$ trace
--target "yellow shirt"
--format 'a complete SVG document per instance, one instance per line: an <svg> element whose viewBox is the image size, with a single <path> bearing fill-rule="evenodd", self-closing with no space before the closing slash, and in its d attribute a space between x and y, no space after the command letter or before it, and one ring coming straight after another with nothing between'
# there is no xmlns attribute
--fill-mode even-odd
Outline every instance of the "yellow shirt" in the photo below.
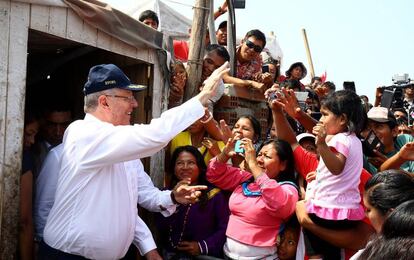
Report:
<svg viewBox="0 0 414 260"><path fill-rule="evenodd" d="M191 134L187 131L183 131L173 138L170 144L170 154L172 155L176 148L180 146L192 145L191 138ZM198 149L203 156L205 162L207 166L209 162L213 157L208 151L205 146L200 146L202 147L198 147ZM220 151L222 151L223 150L225 146L224 142L221 141L217 141Z"/></svg>

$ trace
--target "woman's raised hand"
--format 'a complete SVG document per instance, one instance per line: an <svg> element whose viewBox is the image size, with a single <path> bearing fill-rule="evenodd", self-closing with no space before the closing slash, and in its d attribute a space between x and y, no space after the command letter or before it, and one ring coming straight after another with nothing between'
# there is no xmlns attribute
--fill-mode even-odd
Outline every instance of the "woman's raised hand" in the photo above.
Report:
<svg viewBox="0 0 414 260"><path fill-rule="evenodd" d="M243 138L241 141L242 146L244 149L244 155L247 165L251 170L252 166L253 166L257 165L256 156L256 151L253 144L252 140L251 140L247 138Z"/></svg>

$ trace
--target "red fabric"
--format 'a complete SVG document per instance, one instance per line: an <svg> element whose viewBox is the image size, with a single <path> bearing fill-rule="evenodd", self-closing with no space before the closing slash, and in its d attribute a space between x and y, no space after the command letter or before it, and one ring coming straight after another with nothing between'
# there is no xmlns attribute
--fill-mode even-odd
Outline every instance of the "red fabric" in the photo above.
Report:
<svg viewBox="0 0 414 260"><path fill-rule="evenodd" d="M321 78L321 82L324 83L327 79L327 72L326 71L320 76Z"/></svg>
<svg viewBox="0 0 414 260"><path fill-rule="evenodd" d="M187 62L188 61L189 49L189 43L186 41L182 41L174 40L173 43L174 53L175 59L179 60L183 62Z"/></svg>
<svg viewBox="0 0 414 260"><path fill-rule="evenodd" d="M313 171L316 171L318 164L318 160L316 155L307 151L301 147L299 144L298 146L294 151L295 168L298 173L306 180L306 178L307 174Z"/></svg>
<svg viewBox="0 0 414 260"><path fill-rule="evenodd" d="M280 75L277 79L278 82L282 82L288 79L287 78L287 77L283 75Z"/></svg>

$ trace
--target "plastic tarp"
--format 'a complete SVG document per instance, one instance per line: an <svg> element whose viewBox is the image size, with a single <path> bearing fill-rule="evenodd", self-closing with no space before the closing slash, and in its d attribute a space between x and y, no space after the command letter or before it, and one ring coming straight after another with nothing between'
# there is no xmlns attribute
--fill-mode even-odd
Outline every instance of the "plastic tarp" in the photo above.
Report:
<svg viewBox="0 0 414 260"><path fill-rule="evenodd" d="M157 56L163 76L166 85L168 80L167 55L166 51L162 49L163 39L163 34L149 27L126 14L116 9L105 3L95 0L10 0L13 2L20 2L46 6L69 7L87 23L96 28L132 46L144 49L156 49Z"/></svg>
<svg viewBox="0 0 414 260"><path fill-rule="evenodd" d="M180 13L169 6L162 0L125 0L121 2L117 0L101 0L104 2L108 3L121 11L138 20L139 16L143 11L147 10L151 10L157 13L159 20L159 30L163 33L174 38L189 38L189 30L192 24L191 20L180 14Z"/></svg>
<svg viewBox="0 0 414 260"><path fill-rule="evenodd" d="M99 29L116 38L126 43L139 48L143 48L162 49L163 34L143 24L124 13L116 9L105 3L95 0L16 0L12 0L12 2L21 2L47 6L67 6L77 13L83 20L92 26Z"/></svg>

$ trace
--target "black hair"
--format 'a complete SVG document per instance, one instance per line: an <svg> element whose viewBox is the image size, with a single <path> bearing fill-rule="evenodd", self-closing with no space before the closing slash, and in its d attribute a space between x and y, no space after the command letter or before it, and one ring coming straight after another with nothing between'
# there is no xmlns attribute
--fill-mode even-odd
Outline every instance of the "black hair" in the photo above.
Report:
<svg viewBox="0 0 414 260"><path fill-rule="evenodd" d="M216 51L214 52L216 52L218 56L222 57L225 61L230 61L230 56L226 48L225 47L218 44L210 44L205 48L206 54L209 53Z"/></svg>
<svg viewBox="0 0 414 260"><path fill-rule="evenodd" d="M317 76L314 76L311 80L311 84L315 82L316 80L321 81L322 80L321 77Z"/></svg>
<svg viewBox="0 0 414 260"><path fill-rule="evenodd" d="M175 174L175 165L177 160L179 156L182 152L187 152L191 154L195 157L197 166L199 170L198 183L200 185L205 185L209 184L206 179L206 175L207 167L205 163L203 155L200 152L196 147L189 145L184 146L180 146L175 149L171 157L171 162L168 170L171 175L171 183L168 189L173 189L179 181ZM201 191L200 202L203 205L205 205L208 199L207 194L207 190Z"/></svg>
<svg viewBox="0 0 414 260"><path fill-rule="evenodd" d="M293 79L287 79L279 84L280 87L283 87L289 89L294 89L292 90L298 89L296 90L301 91L302 87L302 86L299 80Z"/></svg>
<svg viewBox="0 0 414 260"><path fill-rule="evenodd" d="M367 114L366 114L360 98L355 92L347 90L341 90L332 93L328 95L326 99L322 101L322 107L324 107L330 111L337 116L345 115L347 120L347 131L356 133L358 135L363 128L365 127L367 119Z"/></svg>
<svg viewBox="0 0 414 260"><path fill-rule="evenodd" d="M293 213L293 214L284 224L284 226L281 230L280 236L284 236L286 231L289 230L290 230L294 233L299 237L300 235L301 230L301 226L299 222L295 213ZM296 242L298 242L297 240Z"/></svg>
<svg viewBox="0 0 414 260"><path fill-rule="evenodd" d="M303 79L307 74L307 70L303 63L301 62L296 62L292 64L291 65L287 71L285 73L286 76L289 77L291 76L291 72L297 67L300 67L302 70L302 74L300 79Z"/></svg>
<svg viewBox="0 0 414 260"><path fill-rule="evenodd" d="M154 20L157 24L158 25L159 25L159 21L158 16L154 11L150 10L147 10L143 11L140 15L138 20L141 22L142 22L146 19L150 19Z"/></svg>
<svg viewBox="0 0 414 260"><path fill-rule="evenodd" d="M285 141L280 139L274 138L275 139L270 139L264 142L261 146L259 150L264 146L270 144L272 144L276 151L280 161L286 162L286 166L285 170L281 171L280 172L276 179L278 182L287 181L293 182L296 185L298 185L295 175L294 165L294 159L293 152L289 143Z"/></svg>
<svg viewBox="0 0 414 260"><path fill-rule="evenodd" d="M248 119L251 123L254 131L254 133L257 138L256 143L261 139L261 127L260 123L254 116L250 115L243 115L239 117L237 121L243 118L244 118ZM253 140L251 141L256 141L254 140Z"/></svg>
<svg viewBox="0 0 414 260"><path fill-rule="evenodd" d="M414 237L399 237L395 238L387 239L381 236L368 243L366 247L362 253L358 258L358 260L366 260L389 259L413 259L414 251Z"/></svg>
<svg viewBox="0 0 414 260"><path fill-rule="evenodd" d="M414 200L410 200L404 202L399 205L391 212L389 214L385 220L382 227L381 234L376 235L367 245L363 252L358 259L412 259L414 254Z"/></svg>
<svg viewBox="0 0 414 260"><path fill-rule="evenodd" d="M407 111L403 108L392 108L392 112L394 112L394 113L398 111L399 112L403 113L405 116L407 120L408 115Z"/></svg>
<svg viewBox="0 0 414 260"><path fill-rule="evenodd" d="M368 199L370 204L375 208L379 210L384 216L392 209L396 207L402 203L406 201L414 199L414 178L409 174L401 170L387 170L376 174L372 176L372 178L367 181L365 185L365 195Z"/></svg>
<svg viewBox="0 0 414 260"><path fill-rule="evenodd" d="M250 37L254 37L258 40L262 41L263 43L263 49L266 45L266 38L264 34L264 33L257 29L253 29L255 30L251 30L247 32L244 39L248 39Z"/></svg>
<svg viewBox="0 0 414 260"><path fill-rule="evenodd" d="M325 86L331 90L334 91L336 90L336 87L334 83L330 81L327 81L323 83L322 82L321 86Z"/></svg>
<svg viewBox="0 0 414 260"><path fill-rule="evenodd" d="M314 112L319 112L320 110L320 106L321 106L319 97L313 89L305 88L305 91L308 92L308 98L309 98L316 101L318 105L317 109L318 110Z"/></svg>
<svg viewBox="0 0 414 260"><path fill-rule="evenodd" d="M381 232L383 236L387 239L397 237L407 237L412 236L414 239L414 200L410 200L404 202L399 205L388 215L383 224Z"/></svg>

